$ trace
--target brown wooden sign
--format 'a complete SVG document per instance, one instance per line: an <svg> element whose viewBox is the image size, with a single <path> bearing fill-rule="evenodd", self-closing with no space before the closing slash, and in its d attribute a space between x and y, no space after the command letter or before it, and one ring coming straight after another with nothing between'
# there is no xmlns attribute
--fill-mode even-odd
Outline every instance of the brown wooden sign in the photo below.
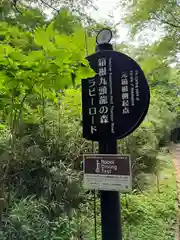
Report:
<svg viewBox="0 0 180 240"><path fill-rule="evenodd" d="M89 189L105 190L122 191L130 191L132 187L131 186L132 179L131 174L131 164L130 157L129 155L111 154L86 154L88 155L84 155L84 186Z"/></svg>

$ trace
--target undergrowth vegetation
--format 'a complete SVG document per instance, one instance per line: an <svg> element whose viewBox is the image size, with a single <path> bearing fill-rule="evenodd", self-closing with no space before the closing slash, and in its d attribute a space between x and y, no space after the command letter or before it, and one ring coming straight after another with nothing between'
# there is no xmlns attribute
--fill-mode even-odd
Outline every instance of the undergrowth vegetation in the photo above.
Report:
<svg viewBox="0 0 180 240"><path fill-rule="evenodd" d="M72 1L64 4L62 8L53 15L51 19L47 19L42 5L32 8L28 1L17 1L20 5L9 4L9 1L5 0L0 2L0 164L0 240L94 240L94 194L83 188L82 153L92 153L92 143L82 138L81 101L81 93L80 80L94 75L85 59L86 51L93 52L95 45L95 34L102 25L89 18L84 12L84 1L80 1L74 6ZM124 240L134 239L139 240L173 240L176 217L175 200L176 195L174 170L172 167L168 147L172 130L179 127L180 100L179 96L180 88L179 81L180 73L175 62L175 58L171 56L172 52L168 50L164 56L159 46L163 46L169 49L163 38L163 42L146 45L142 48L129 47L130 56L135 58L142 67L147 77L151 90L151 102L147 117L138 129L128 137L118 142L119 152L132 154L133 190L132 194L121 195L122 211L122 219ZM99 200L96 192L97 235L99 239L101 234ZM127 46L120 44L116 47L122 52L127 50ZM175 54L178 47L174 44L178 43L174 40L171 44ZM84 29L84 23L88 23L88 28ZM98 152L97 144L95 144L95 152ZM54 7L58 1L52 1Z"/></svg>

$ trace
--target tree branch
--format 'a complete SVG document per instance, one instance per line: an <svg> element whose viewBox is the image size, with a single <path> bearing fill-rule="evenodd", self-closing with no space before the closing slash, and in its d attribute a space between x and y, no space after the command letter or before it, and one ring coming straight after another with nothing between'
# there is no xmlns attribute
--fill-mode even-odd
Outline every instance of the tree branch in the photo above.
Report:
<svg viewBox="0 0 180 240"><path fill-rule="evenodd" d="M18 0L12 0L12 4L15 9L18 13L22 14L22 13L17 6Z"/></svg>
<svg viewBox="0 0 180 240"><path fill-rule="evenodd" d="M59 13L60 10L59 10L55 8L51 5L43 0L40 0L42 4L52 9L58 13Z"/></svg>
<svg viewBox="0 0 180 240"><path fill-rule="evenodd" d="M180 25L177 25L171 22L169 22L160 18L155 12L151 12L154 14L156 20L158 20L162 23L169 25L176 28L180 28Z"/></svg>
<svg viewBox="0 0 180 240"><path fill-rule="evenodd" d="M173 17L176 22L180 24L180 20L178 20L170 11L169 14Z"/></svg>

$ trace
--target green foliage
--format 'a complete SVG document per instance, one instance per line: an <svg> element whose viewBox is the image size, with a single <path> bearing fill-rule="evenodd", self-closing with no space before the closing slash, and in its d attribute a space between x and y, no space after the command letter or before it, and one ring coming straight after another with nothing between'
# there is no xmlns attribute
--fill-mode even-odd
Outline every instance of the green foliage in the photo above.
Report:
<svg viewBox="0 0 180 240"><path fill-rule="evenodd" d="M61 9L58 13L54 18L54 26L60 33L64 33L68 35L73 33L75 30L75 29L83 27L81 25L80 17L74 15L66 8L61 8Z"/></svg>
<svg viewBox="0 0 180 240"><path fill-rule="evenodd" d="M158 164L158 154L161 148L165 146L169 141L171 131L176 125L177 114L174 111L173 105L174 103L172 98L168 103L168 95L166 95L167 100L164 102L165 96L161 94L164 90L161 92L159 92L157 86L155 91L155 89L151 91L151 102L147 117L138 129L132 134L128 137L120 141L119 147L121 152L126 153L130 153L133 161L133 169L134 183L136 187L136 180L138 180L139 173L144 172L153 172ZM79 90L74 90L70 89L65 91L65 95L62 99L63 105L62 105L65 111L64 121L68 123L68 128L66 129L71 129L70 122L72 119L77 120L74 124L76 131L80 133L79 135L77 135L76 142L81 136L80 121L81 115L81 94ZM86 152L86 150L83 146L83 151ZM67 152L71 152L70 148Z"/></svg>
<svg viewBox="0 0 180 240"><path fill-rule="evenodd" d="M161 164L164 166L160 173L160 193L157 192L155 185L154 179L151 175L150 181L152 185L152 189L147 192L143 191L139 194L123 196L122 199L122 219L124 234L124 240L128 239L147 240L145 239L153 240L157 239L161 240L169 240L174 239L176 219L176 211L175 207L176 191L174 170L170 159L167 159L167 154L164 161L161 160Z"/></svg>
<svg viewBox="0 0 180 240"><path fill-rule="evenodd" d="M22 108L22 105L29 94L34 94L39 98L42 94L42 87L43 89L43 96L54 102L57 102L56 91L67 87L73 84L79 84L81 78L92 75L93 73L84 59L85 53L85 46L83 38L84 34L84 30L78 30L71 35L60 35L57 31L53 29L53 24L51 24L46 28L37 28L33 34L23 32L16 27L11 27L5 23L1 23L1 35L3 39L0 49L1 81L1 90L3 95L5 93L7 99L3 107L6 108L6 112L11 111L12 105L11 103L12 93L14 98L13 107ZM30 44L36 46L37 50L30 50L25 52L25 46L27 47L29 41L34 41ZM72 74L75 74L76 78L72 80ZM80 36L81 41L78 40Z"/></svg>
<svg viewBox="0 0 180 240"><path fill-rule="evenodd" d="M0 174L0 239L30 240L55 239L67 240L72 239L93 239L93 196L85 191L82 185L82 154L92 152L91 143L82 138L81 107L81 97L80 80L95 75L85 59L86 51L90 53L94 51L95 40L93 36L102 25L93 23L87 28L87 37L83 25L88 20L81 21L82 14L73 14L69 8L79 12L83 9L82 1L77 1L74 7L74 1L67 1L61 4L65 6L69 3L68 9L63 7L48 20L40 7L44 6L49 8L47 0L42 1L39 8L31 8L28 1L18 2L1 1L0 16L0 117L0 161L1 165ZM177 96L180 90L177 81L179 70L168 66L164 58L165 54L164 45L157 43L145 49L134 49L134 54L148 77L151 90L151 105L146 119L132 135L120 142L121 152L131 154L133 163L134 195L129 195L130 207L126 207L126 198L122 197L125 239L129 239L126 225L131 225L133 239L153 239L155 235L160 240L166 235L161 232L157 233L158 228L165 227L167 240L171 239L169 233L171 229L165 225L174 223L174 210L172 206L174 195L170 195L169 188L164 183L160 188L161 195L154 194L154 189L146 196L139 194L144 187L149 187L146 182L147 174L157 174L161 168L161 159L160 153L169 141L170 132L177 124L177 119L179 108L179 100ZM168 55L173 42L169 39L166 43ZM60 1L52 1L52 8L56 8ZM153 7L161 7L158 3L153 2ZM141 17L148 18L148 13L146 12ZM151 201L156 202L156 210ZM158 220L155 227L154 219ZM137 225L141 231L136 231ZM98 235L101 229L99 225L98 230ZM141 1L141 7L145 1ZM77 8L80 3L81 9ZM156 50L160 53L155 55ZM141 225L143 220L145 226Z"/></svg>
<svg viewBox="0 0 180 240"><path fill-rule="evenodd" d="M0 173L1 185L0 195L2 204L0 214L1 239L68 239L82 235L87 235L83 227L86 222L86 210L82 217L83 221L77 224L76 217L79 212L79 206L85 202L86 196L82 187L82 177L79 167L81 160L80 155L84 146L90 147L81 137L81 133L78 113L69 114L67 119L68 110L66 106L67 101L64 100L62 90L68 87L79 85L81 79L94 74L85 60L85 45L84 30L80 25L69 33L56 30L57 19L43 26L43 17L38 10L29 9L21 15L17 15L16 19L19 26L14 26L12 21L1 21L0 34L1 38L0 55L0 88L1 100L0 104L1 128L0 148L1 162L1 169ZM93 42L94 38L88 38L89 43ZM31 32L23 31L31 28ZM73 89L68 93L73 95ZM76 114L78 121L74 120ZM73 120L69 123L69 117ZM75 129L76 124L79 130ZM58 19L59 23L63 19Z"/></svg>
<svg viewBox="0 0 180 240"><path fill-rule="evenodd" d="M44 126L42 123L36 124L25 122L21 122L15 137L11 154L9 154L8 143L10 135L9 131L1 130L1 148L1 176L4 180L4 193L7 197L5 202L8 209L8 220L4 214L3 221L8 221L4 227L4 234L2 231L2 239L6 239L9 236L14 239L55 239L59 238L65 240L73 236L82 235L86 235L87 226L84 230L84 224L89 224L86 216L88 211L84 210L82 222L78 223L77 216L86 201L86 196L82 184L82 175L79 170L79 166L81 161L81 152L85 147L89 148L89 144L81 138L81 130L75 119L71 118L71 122L65 117L67 113L71 114L67 105L68 99L62 105L55 107L51 104L46 106L46 111L43 118ZM72 116L77 116L77 112L72 112Z"/></svg>
<svg viewBox="0 0 180 240"><path fill-rule="evenodd" d="M61 239L65 240L74 239L82 237L85 239L88 239L89 234L87 230L85 230L90 222L85 216L78 215L78 212L73 212L72 219L64 215L58 217L54 220L48 218L46 212L49 212L48 206L46 202L42 200L38 200L38 201L33 198L26 198L19 202L14 203L9 212L9 217L6 223L6 229L0 232L0 239L4 240L9 239L28 240L30 239L35 240L50 239L54 240ZM51 232L48 230L51 229ZM81 216L81 220L79 219Z"/></svg>
<svg viewBox="0 0 180 240"><path fill-rule="evenodd" d="M175 127L176 123L176 113L172 112L164 101L160 96L152 91L151 94L151 102L149 110L147 115L144 121L138 129L128 137L121 141L121 150L125 153L130 153L133 161L133 168L132 168L134 179L134 187L136 187L139 181L139 174L143 172L149 173L154 172L159 161L158 158L158 154L161 148L166 145L169 141L170 133L171 135L171 130ZM142 180L140 177L140 181Z"/></svg>
<svg viewBox="0 0 180 240"><path fill-rule="evenodd" d="M45 16L43 12L42 12L37 8L30 8L26 9L22 9L20 14L17 15L16 18L11 20L11 24L18 25L22 28L29 31L35 29L37 27L43 26L45 23Z"/></svg>
<svg viewBox="0 0 180 240"><path fill-rule="evenodd" d="M128 11L127 9L127 14L124 18L126 22L131 26L132 34L138 33L143 31L149 28L150 29L155 30L159 30L164 32L164 36L159 39L155 44L155 50L154 48L156 54L160 54L167 60L171 62L176 62L178 61L176 53L179 53L180 48L179 47L180 37L179 39L180 19L180 13L178 3L179 2L175 0L171 1L162 0L156 1L141 0L143 1L134 1L134 3L130 5ZM168 56L171 59L167 59ZM128 1L131 2L133 1Z"/></svg>

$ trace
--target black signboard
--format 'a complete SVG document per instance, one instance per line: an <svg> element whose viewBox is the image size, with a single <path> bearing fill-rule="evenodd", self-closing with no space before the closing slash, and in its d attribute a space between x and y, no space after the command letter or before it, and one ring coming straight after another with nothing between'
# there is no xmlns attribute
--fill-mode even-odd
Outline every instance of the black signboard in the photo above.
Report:
<svg viewBox="0 0 180 240"><path fill-rule="evenodd" d="M82 96L83 118L83 137L89 140L100 141L110 138L120 139L126 136L136 129L142 122L148 110L150 98L150 94L148 84L143 72L138 64L132 59L126 55L112 50L113 51L101 51L87 57L91 67L97 73L94 78L84 79L82 81Z"/></svg>

